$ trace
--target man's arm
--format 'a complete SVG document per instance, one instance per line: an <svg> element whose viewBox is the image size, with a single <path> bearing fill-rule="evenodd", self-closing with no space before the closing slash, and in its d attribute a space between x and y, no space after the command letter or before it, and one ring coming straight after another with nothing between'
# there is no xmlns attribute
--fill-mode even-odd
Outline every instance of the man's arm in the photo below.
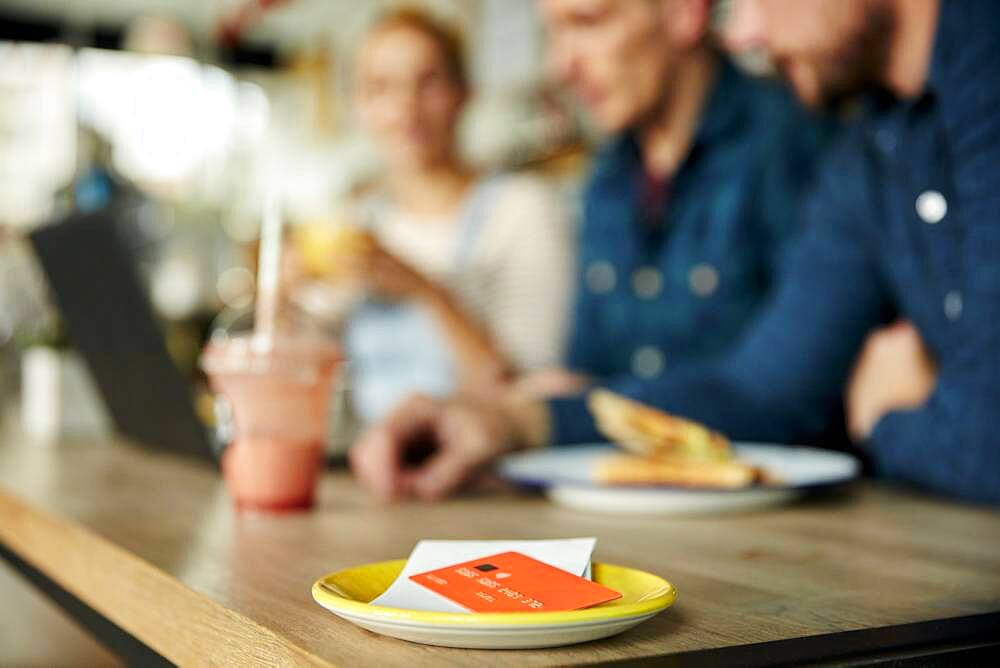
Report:
<svg viewBox="0 0 1000 668"><path fill-rule="evenodd" d="M928 489L978 501L1000 503L1000 277L1000 114L1000 43L987 32L950 53L948 89L941 91L941 112L957 198L956 219L944 223L962 225L964 236L960 317L953 322L955 346L940 355L937 383L928 401L917 410L890 412L877 423L868 441L878 472ZM1000 11L996 2L975 2L963 7L963 21L970 25L997 25Z"/></svg>
<svg viewBox="0 0 1000 668"><path fill-rule="evenodd" d="M1000 407L999 381L995 369L986 372L981 363L977 368L956 367L942 370L935 389L927 403L917 410L892 412L883 417L876 426L869 440L872 457L877 470L883 475L934 491L955 495L971 500L990 503L1000 503L1000 438L997 434L997 418Z"/></svg>

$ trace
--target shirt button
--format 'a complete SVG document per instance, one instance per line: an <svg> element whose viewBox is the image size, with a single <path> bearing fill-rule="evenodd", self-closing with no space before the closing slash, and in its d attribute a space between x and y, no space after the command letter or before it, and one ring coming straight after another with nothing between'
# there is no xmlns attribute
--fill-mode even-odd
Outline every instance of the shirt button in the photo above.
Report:
<svg viewBox="0 0 1000 668"><path fill-rule="evenodd" d="M957 321L961 316L963 308L963 301L962 294L958 291L954 290L947 293L944 300L944 312L949 321Z"/></svg>
<svg viewBox="0 0 1000 668"><path fill-rule="evenodd" d="M587 286L593 293L602 295L611 293L614 288L616 283L616 273L614 268L608 261L600 260L591 263L588 267L585 274L585 279Z"/></svg>
<svg viewBox="0 0 1000 668"><path fill-rule="evenodd" d="M947 203L945 198L940 192L929 190L919 194L914 205L919 216L925 223L932 224L936 224L944 218L947 212Z"/></svg>
<svg viewBox="0 0 1000 668"><path fill-rule="evenodd" d="M632 277L632 285L634 293L639 297L643 299L654 299L661 293L663 280L661 272L654 267L646 266L635 271Z"/></svg>
<svg viewBox="0 0 1000 668"><path fill-rule="evenodd" d="M694 266L689 273L688 278L691 291L696 295L700 297L706 297L710 296L717 290L719 283L719 274L716 268L710 264L706 263L701 263Z"/></svg>
<svg viewBox="0 0 1000 668"><path fill-rule="evenodd" d="M632 358L632 368L635 375L644 379L651 379L660 375L664 369L665 361L663 353L657 348L653 346L642 346L634 351Z"/></svg>

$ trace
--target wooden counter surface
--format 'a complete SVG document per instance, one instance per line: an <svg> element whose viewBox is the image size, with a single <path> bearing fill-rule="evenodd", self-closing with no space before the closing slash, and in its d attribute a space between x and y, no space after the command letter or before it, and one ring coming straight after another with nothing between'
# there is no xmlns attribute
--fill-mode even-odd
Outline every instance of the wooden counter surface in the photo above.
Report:
<svg viewBox="0 0 1000 668"><path fill-rule="evenodd" d="M315 512L277 516L235 513L216 472L209 465L112 442L38 446L7 435L0 443L0 543L76 597L171 661L183 665L208 663L343 664L413 665L417 663L541 665L639 658L1000 611L1000 512L942 501L871 483L860 484L850 492L768 511L709 518L644 519L589 515L557 507L538 496L514 493L499 486L437 505L411 504L383 507L372 502L344 471L327 473ZM363 563L406 556L418 539L556 538L597 535L596 559L650 570L672 581L680 594L671 610L616 638L561 649L493 652L428 647L373 635L331 615L312 601L309 586L324 573Z"/></svg>

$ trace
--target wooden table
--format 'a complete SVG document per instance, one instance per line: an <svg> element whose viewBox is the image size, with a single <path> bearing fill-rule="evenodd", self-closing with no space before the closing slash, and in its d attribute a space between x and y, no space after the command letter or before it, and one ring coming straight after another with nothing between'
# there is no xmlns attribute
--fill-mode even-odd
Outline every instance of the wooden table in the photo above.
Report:
<svg viewBox="0 0 1000 668"><path fill-rule="evenodd" d="M370 501L345 472L331 472L323 479L319 509L312 513L272 516L234 513L218 475L209 465L118 443L69 443L47 448L6 436L0 444L0 546L9 560L60 591L66 603L135 639L118 645L120 652L148 648L175 663L409 665L430 663L535 665L595 662L671 655L673 663L749 663L827 659L858 653L886 657L944 644L945 651L984 652L1000 632L1000 512L955 504L865 482L849 492L779 509L725 517L649 519L589 515L553 506L539 497L495 488L438 505L407 504L383 508ZM417 540L430 537L456 539L586 537L599 537L596 559L650 570L671 580L679 590L679 601L669 611L619 637L568 648L533 651L491 652L428 647L373 635L335 617L310 600L310 584L323 573L366 562L406 556Z"/></svg>

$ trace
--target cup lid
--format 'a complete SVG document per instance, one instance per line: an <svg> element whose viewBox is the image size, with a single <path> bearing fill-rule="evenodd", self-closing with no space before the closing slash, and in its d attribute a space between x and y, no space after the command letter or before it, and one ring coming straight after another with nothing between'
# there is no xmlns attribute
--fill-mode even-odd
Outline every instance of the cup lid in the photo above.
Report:
<svg viewBox="0 0 1000 668"><path fill-rule="evenodd" d="M209 375L234 374L263 375L287 375L303 382L313 381L322 375L332 372L344 359L341 347L333 341L316 337L277 336L266 339L250 334L233 336L229 335L213 337L205 347L200 358L200 366Z"/></svg>

